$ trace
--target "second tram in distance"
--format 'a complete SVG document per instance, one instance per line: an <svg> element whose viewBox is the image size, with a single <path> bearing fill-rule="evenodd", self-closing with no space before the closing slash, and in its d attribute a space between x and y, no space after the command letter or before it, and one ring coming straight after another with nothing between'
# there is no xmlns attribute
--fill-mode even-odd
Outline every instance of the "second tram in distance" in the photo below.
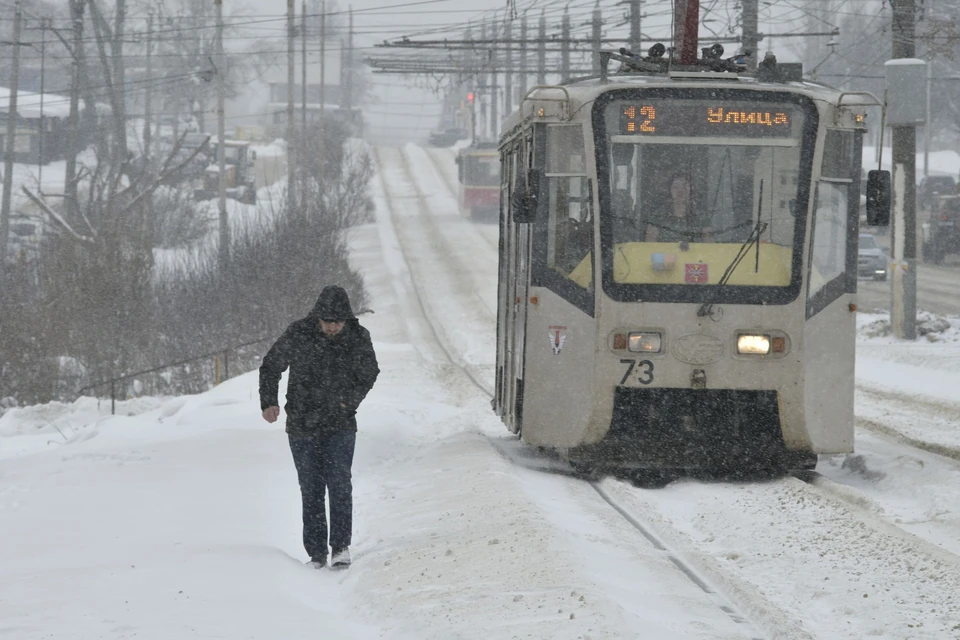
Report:
<svg viewBox="0 0 960 640"><path fill-rule="evenodd" d="M620 73L559 86L534 88L507 120L501 140L499 303L495 408L508 428L533 445L553 449L583 469L805 468L816 464L817 455L852 452L858 219L865 109L878 103L870 94L842 92L802 80L795 70L769 59L753 74L718 56L684 67L659 58L655 49L643 60L624 51Z"/></svg>

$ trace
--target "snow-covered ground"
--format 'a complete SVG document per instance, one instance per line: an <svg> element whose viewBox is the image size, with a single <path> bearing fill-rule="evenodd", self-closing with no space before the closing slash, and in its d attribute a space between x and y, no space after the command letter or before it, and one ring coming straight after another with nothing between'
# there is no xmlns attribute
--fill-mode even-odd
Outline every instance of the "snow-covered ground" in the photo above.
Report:
<svg viewBox="0 0 960 640"><path fill-rule="evenodd" d="M116 418L93 400L8 411L0 420L0 634L12 638L500 638L818 638L943 639L960 637L960 463L901 442L901 434L922 443L955 446L960 402L951 391L960 383L960 344L952 318L935 341L904 345L879 334L876 317L861 317L858 362L858 457L823 459L813 485L794 479L733 483L679 482L657 492L606 479L600 486L666 545L666 551L652 544L582 481L513 465L495 446L514 442L490 412L488 396L456 366L460 364L487 388L492 379L496 267L495 230L470 224L457 216L449 150L379 150L378 222L353 231L352 257L364 273L376 313L366 317L381 363L382 377L361 410L355 466L355 564L347 573L317 572L302 566L297 482L282 430L259 419L256 372L236 378L203 395L168 399L143 399L120 406ZM670 560L677 557L694 570L693 579Z"/></svg>

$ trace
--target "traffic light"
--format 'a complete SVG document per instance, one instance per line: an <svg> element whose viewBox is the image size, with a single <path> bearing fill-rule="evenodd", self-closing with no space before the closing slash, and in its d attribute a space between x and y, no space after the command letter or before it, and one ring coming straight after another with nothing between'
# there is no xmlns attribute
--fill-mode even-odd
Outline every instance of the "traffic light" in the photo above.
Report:
<svg viewBox="0 0 960 640"><path fill-rule="evenodd" d="M467 103L471 106L473 106L475 97L473 92L469 92L467 95Z"/></svg>

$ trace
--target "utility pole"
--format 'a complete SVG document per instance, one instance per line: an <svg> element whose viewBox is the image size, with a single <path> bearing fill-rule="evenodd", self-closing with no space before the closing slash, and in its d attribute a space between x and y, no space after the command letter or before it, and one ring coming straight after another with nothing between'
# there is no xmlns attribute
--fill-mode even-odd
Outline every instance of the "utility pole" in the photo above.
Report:
<svg viewBox="0 0 960 640"><path fill-rule="evenodd" d="M325 107L325 61L326 39L326 0L322 0L320 14L320 83L319 96L318 139L319 152L318 157L318 172L317 176L318 186L318 198L322 206L323 199L324 147L324 137L325 131L324 127Z"/></svg>
<svg viewBox="0 0 960 640"><path fill-rule="evenodd" d="M699 4L699 0L685 0L685 13L682 44L681 45L680 63L689 65L696 64L698 57ZM748 2L757 0L745 0Z"/></svg>
<svg viewBox="0 0 960 640"><path fill-rule="evenodd" d="M570 15L566 7L562 18L561 35L561 82L567 82L570 78Z"/></svg>
<svg viewBox="0 0 960 640"><path fill-rule="evenodd" d="M493 43L491 47L490 70L490 125L492 140L496 141L499 136L499 117L498 102L499 98L498 91L498 75L497 70L498 64L498 60L496 52L499 44L499 31L496 19L492 27L493 32L491 39Z"/></svg>
<svg viewBox="0 0 960 640"><path fill-rule="evenodd" d="M504 92L504 115L509 114L513 109L513 72L512 49L512 19L508 17L504 25L505 41L505 63Z"/></svg>
<svg viewBox="0 0 960 640"><path fill-rule="evenodd" d="M759 59L758 50L759 46L758 23L758 0L743 0L743 10L742 14L743 28L743 51L750 51L749 55L745 58L747 69L752 71L757 69L757 64Z"/></svg>
<svg viewBox="0 0 960 640"><path fill-rule="evenodd" d="M631 29L630 42L630 50L635 53L640 54L642 48L641 35L641 21L640 0L630 0L630 25Z"/></svg>
<svg viewBox="0 0 960 640"><path fill-rule="evenodd" d="M40 48L41 58L40 81L40 130L38 138L38 181L42 194L42 187L43 181L42 176L44 161L44 143L46 122L44 109L45 95L45 55L46 33L49 26L49 19L45 18L41 18L41 43Z"/></svg>
<svg viewBox="0 0 960 640"><path fill-rule="evenodd" d="M72 57L73 63L70 98L70 107L67 126L68 134L66 148L66 156L64 182L64 206L68 221L72 224L76 219L78 208L76 170L76 158L80 140L79 127L79 107L81 76L80 59L82 43L83 13L84 4L82 0L70 0L70 7L72 24L73 46Z"/></svg>
<svg viewBox="0 0 960 640"><path fill-rule="evenodd" d="M353 82L354 78L353 57L353 35L354 27L352 5L349 11L349 26L346 53L345 80L344 84L345 94L345 106L348 118L352 118L353 100Z"/></svg>
<svg viewBox="0 0 960 640"><path fill-rule="evenodd" d="M287 151L288 155L287 164L288 181L287 202L288 214L293 215L296 210L296 198L295 167L297 163L296 152L297 148L296 137L295 114L294 108L295 104L295 7L294 0L287 0L287 64L288 68L287 81Z"/></svg>
<svg viewBox="0 0 960 640"><path fill-rule="evenodd" d="M0 202L0 274L5 270L9 235L9 220L13 185L12 184L15 147L16 126L19 118L17 104L19 77L19 60L22 14L20 0L16 0L14 14L12 41L12 72L6 128L4 157L5 163L3 182L2 204Z"/></svg>
<svg viewBox="0 0 960 640"><path fill-rule="evenodd" d="M301 198L303 202L304 215L306 215L306 204L308 179L307 162L307 134L308 128L307 105L308 100L307 81L307 8L306 0L302 0L301 7L301 75L302 84L301 91L301 133L298 139L300 163L299 171L301 180Z"/></svg>
<svg viewBox="0 0 960 640"><path fill-rule="evenodd" d="M480 74L475 100L480 106L481 121L480 126L480 139L485 138L488 130L488 118L487 103L481 98L488 88L484 86L486 78L485 74ZM486 22L481 22L480 42L487 41L488 33ZM493 55L492 49L488 48L486 52L487 58L487 65L492 64L491 56ZM480 67L482 69L482 61ZM480 92L483 88L483 93Z"/></svg>
<svg viewBox="0 0 960 640"><path fill-rule="evenodd" d="M148 15L146 41L146 72L144 81L145 87L144 122L143 138L144 152L145 158L149 164L151 157L151 151L152 133L151 129L152 115L152 35L153 19L152 15Z"/></svg>
<svg viewBox="0 0 960 640"><path fill-rule="evenodd" d="M519 98L521 101L527 92L528 80L528 54L527 50L528 42L528 30L527 13L525 10L521 18L521 32L520 39L522 44L520 48L519 91Z"/></svg>
<svg viewBox="0 0 960 640"><path fill-rule="evenodd" d="M931 92L933 56L928 54L927 58L925 92L925 112L926 114L924 128L924 159L923 174L925 178L929 176L929 158L931 139L932 120L931 115Z"/></svg>
<svg viewBox="0 0 960 640"><path fill-rule="evenodd" d="M673 37L671 58L677 59L677 55L680 51L684 40L684 32L686 12L686 0L674 0L673 5Z"/></svg>
<svg viewBox="0 0 960 640"><path fill-rule="evenodd" d="M230 258L230 232L226 201L225 125L225 100L226 64L223 41L223 27L222 0L215 0L216 18L217 86L217 123L218 137L217 144L218 178L219 241L218 255L220 272L225 273L229 266Z"/></svg>
<svg viewBox="0 0 960 640"><path fill-rule="evenodd" d="M916 125L893 125L892 130L892 149L894 222L891 226L893 262L891 325L894 333L899 339L916 340L916 200L915 185L916 163ZM892 0L893 17L892 36L892 58L897 59L915 58L915 0Z"/></svg>
<svg viewBox="0 0 960 640"><path fill-rule="evenodd" d="M601 65L600 56L602 33L602 15L599 0L597 0L592 17L592 67L594 76L601 76Z"/></svg>
<svg viewBox="0 0 960 640"><path fill-rule="evenodd" d="M537 61L538 65L537 76L537 85L546 85L546 21L544 9L542 10L539 23L538 46L538 52Z"/></svg>

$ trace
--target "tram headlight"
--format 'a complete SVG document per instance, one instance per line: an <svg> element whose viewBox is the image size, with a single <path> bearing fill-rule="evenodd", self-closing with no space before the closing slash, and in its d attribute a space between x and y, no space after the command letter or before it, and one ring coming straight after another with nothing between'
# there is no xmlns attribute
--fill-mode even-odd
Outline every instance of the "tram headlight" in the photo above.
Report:
<svg viewBox="0 0 960 640"><path fill-rule="evenodd" d="M739 354L750 355L765 355L770 353L771 349L771 340L768 335L758 334L740 334L737 338L737 350Z"/></svg>
<svg viewBox="0 0 960 640"><path fill-rule="evenodd" d="M660 353L662 346L662 337L660 333L652 332L635 332L628 335L627 346L628 351L642 353Z"/></svg>

